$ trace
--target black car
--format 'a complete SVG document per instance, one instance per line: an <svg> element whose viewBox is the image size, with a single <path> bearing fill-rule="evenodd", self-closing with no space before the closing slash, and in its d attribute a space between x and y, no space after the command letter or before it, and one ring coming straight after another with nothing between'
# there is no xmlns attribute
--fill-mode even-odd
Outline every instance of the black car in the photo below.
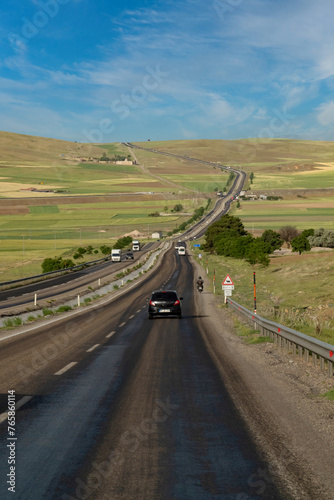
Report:
<svg viewBox="0 0 334 500"><path fill-rule="evenodd" d="M134 254L131 252L127 252L125 255L125 259L128 260L134 259Z"/></svg>
<svg viewBox="0 0 334 500"><path fill-rule="evenodd" d="M153 319L154 316L162 316L171 315L176 316L180 319L182 317L181 302L183 299L183 297L178 297L176 290L157 290L152 292L152 295L149 301L148 310L148 315L149 319Z"/></svg>

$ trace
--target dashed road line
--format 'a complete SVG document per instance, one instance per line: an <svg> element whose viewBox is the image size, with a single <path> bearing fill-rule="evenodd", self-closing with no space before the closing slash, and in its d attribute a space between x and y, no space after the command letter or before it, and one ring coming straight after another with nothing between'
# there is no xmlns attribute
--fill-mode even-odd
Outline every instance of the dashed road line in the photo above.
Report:
<svg viewBox="0 0 334 500"><path fill-rule="evenodd" d="M132 315L128 318L130 319L134 318L134 315Z"/></svg>
<svg viewBox="0 0 334 500"><path fill-rule="evenodd" d="M78 363L76 362L72 362L70 363L54 374L55 375L61 375L67 371L75 365Z"/></svg>
<svg viewBox="0 0 334 500"><path fill-rule="evenodd" d="M140 313L141 311L141 309L140 309L136 311L136 313Z"/></svg>
<svg viewBox="0 0 334 500"><path fill-rule="evenodd" d="M15 412L30 400L32 399L32 396L26 396L21 399L15 404ZM7 411L1 414L0 415L0 423L4 422L8 417L8 413Z"/></svg>
<svg viewBox="0 0 334 500"><path fill-rule="evenodd" d="M93 346L86 351L86 352L90 352L94 350L95 349L101 345L99 344L97 344Z"/></svg>
<svg viewBox="0 0 334 500"><path fill-rule="evenodd" d="M110 338L111 336L115 334L115 331L113 331L107 335L106 334L106 338Z"/></svg>
<svg viewBox="0 0 334 500"><path fill-rule="evenodd" d="M120 324L119 327L119 328L123 327L126 323L127 322L124 322Z"/></svg>

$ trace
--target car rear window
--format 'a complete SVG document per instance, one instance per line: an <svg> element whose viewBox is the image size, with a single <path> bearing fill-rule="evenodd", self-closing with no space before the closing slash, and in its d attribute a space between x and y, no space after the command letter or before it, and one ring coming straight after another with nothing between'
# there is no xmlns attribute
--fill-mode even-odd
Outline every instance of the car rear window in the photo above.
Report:
<svg viewBox="0 0 334 500"><path fill-rule="evenodd" d="M175 292L157 292L152 295L152 300L172 300L170 301L178 299L177 298L177 296Z"/></svg>

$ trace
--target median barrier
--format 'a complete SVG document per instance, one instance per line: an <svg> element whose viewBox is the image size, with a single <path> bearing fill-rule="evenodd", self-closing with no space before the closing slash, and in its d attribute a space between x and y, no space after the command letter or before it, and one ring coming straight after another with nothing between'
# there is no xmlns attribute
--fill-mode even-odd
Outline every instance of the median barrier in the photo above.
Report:
<svg viewBox="0 0 334 500"><path fill-rule="evenodd" d="M334 346L282 325L264 318L250 311L228 297L227 302L228 306L244 317L252 324L254 328L260 331L261 335L270 337L274 344L298 356L302 359L308 362L312 356L313 366L320 366L320 370L325 370L327 365L328 376L333 377Z"/></svg>

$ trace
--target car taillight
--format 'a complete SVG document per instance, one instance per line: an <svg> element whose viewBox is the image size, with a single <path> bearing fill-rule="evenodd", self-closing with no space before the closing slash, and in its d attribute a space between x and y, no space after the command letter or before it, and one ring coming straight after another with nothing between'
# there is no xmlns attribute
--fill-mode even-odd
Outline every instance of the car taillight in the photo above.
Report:
<svg viewBox="0 0 334 500"><path fill-rule="evenodd" d="M149 304L153 306L155 306L155 302L151 300L150 300Z"/></svg>
<svg viewBox="0 0 334 500"><path fill-rule="evenodd" d="M175 305L179 305L180 303L179 299L178 301L177 299L174 304Z"/></svg>

